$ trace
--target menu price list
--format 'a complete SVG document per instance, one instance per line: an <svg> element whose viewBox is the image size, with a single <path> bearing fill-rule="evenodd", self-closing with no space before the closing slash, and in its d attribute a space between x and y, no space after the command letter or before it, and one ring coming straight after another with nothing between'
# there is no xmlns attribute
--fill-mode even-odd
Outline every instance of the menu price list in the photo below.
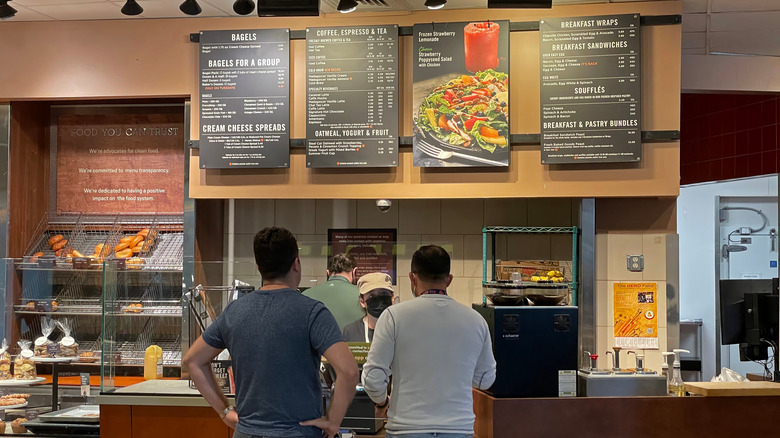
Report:
<svg viewBox="0 0 780 438"><path fill-rule="evenodd" d="M221 169L230 168L270 168L289 167L289 29L263 29L257 30L205 31L200 32L200 167Z"/></svg>
<svg viewBox="0 0 780 438"><path fill-rule="evenodd" d="M306 29L307 83L307 138L306 155L307 167L313 168L352 167L393 167L398 165L398 25L373 26L310 28Z"/></svg>
<svg viewBox="0 0 780 438"><path fill-rule="evenodd" d="M640 72L640 18L638 14L563 18L546 18L540 22L542 164L556 164L594 162L638 162L641 158L640 97L641 91Z"/></svg>

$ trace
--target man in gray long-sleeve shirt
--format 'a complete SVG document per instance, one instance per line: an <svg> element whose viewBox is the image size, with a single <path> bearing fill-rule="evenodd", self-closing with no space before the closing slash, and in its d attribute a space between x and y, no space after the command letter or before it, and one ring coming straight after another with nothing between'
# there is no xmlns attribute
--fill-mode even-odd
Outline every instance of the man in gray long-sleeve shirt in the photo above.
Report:
<svg viewBox="0 0 780 438"><path fill-rule="evenodd" d="M389 307L379 318L363 373L363 384L367 394L380 409L389 404L387 430L387 437L430 437L473 436L474 415L471 388L488 389L494 381L496 368L487 323L476 311L454 301L445 291L454 277L450 274L450 257L442 247L430 245L417 249L412 258L410 278L415 299ZM393 374L392 397L388 397L386 388Z"/></svg>

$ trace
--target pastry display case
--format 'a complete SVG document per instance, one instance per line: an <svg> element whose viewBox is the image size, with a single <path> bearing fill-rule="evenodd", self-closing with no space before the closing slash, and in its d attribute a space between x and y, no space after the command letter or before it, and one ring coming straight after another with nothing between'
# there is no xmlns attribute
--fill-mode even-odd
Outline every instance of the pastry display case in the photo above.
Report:
<svg viewBox="0 0 780 438"><path fill-rule="evenodd" d="M122 375L136 375L141 372L137 358L142 356L147 340L163 337L169 340L167 358L169 366L180 367L180 350L177 338L181 332L181 295L183 248L183 217L179 214L93 215L75 214L44 215L23 257L4 260L2 285L6 307L5 335L10 345L9 351L15 355L19 352L18 341L46 339L55 346L53 351L36 347L35 355L44 359L68 356L74 359L66 365L74 371L98 374L103 346L103 328L104 296L114 297L122 318L117 318L117 328L123 335L123 343L116 348L122 358L116 362Z"/></svg>
<svg viewBox="0 0 780 438"><path fill-rule="evenodd" d="M115 260L104 261L104 298L102 304L102 350L101 393L108 394L122 386L117 379L129 367L143 368L145 350L154 344L162 349L163 377L175 377L188 378L187 369L181 366L181 359L189 347L220 314L230 302L260 286L241 281L241 277L248 278L248 273L256 272L255 264L244 262L202 262L184 261L184 272L194 272L193 286L183 288L180 276L175 280L158 271L147 271L135 272Z"/></svg>

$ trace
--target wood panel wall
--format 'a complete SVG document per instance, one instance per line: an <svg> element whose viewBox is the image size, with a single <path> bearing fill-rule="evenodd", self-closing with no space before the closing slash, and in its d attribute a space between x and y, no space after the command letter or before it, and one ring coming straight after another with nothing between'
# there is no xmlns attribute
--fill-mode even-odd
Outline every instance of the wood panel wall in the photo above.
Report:
<svg viewBox="0 0 780 438"><path fill-rule="evenodd" d="M251 17L148 20L99 20L83 22L7 22L0 29L0 39L15 42L0 49L4 62L4 79L0 83L0 100L32 99L121 98L186 96L191 98L191 139L199 136L199 115L198 45L189 41L189 34L203 30L322 27L393 23L404 27L419 23L509 19L514 22L537 21L542 18L616 14L666 15L683 13L681 1L650 1L571 5L562 5L549 9L449 9L396 14L380 13L324 14L317 17L276 17L260 20ZM281 199L460 198L566 197L676 197L679 192L679 144L673 143L645 143L641 165L542 166L539 145L513 146L510 169L476 169L461 171L413 168L410 148L401 149L400 166L393 169L358 169L338 170L306 169L302 150L294 151L290 169L245 172L199 170L197 156L192 158L190 196L198 199L245 198ZM642 130L679 130L681 25L642 26ZM539 32L529 31L511 33L511 121L513 133L539 133ZM291 137L304 138L306 129L305 40L291 41ZM412 36L403 36L400 42L400 135L411 135Z"/></svg>
<svg viewBox="0 0 780 438"><path fill-rule="evenodd" d="M48 208L50 196L50 176L49 117L50 105L45 102L12 102L11 107L11 134L9 158L9 220L8 257L21 257L32 239L35 230Z"/></svg>

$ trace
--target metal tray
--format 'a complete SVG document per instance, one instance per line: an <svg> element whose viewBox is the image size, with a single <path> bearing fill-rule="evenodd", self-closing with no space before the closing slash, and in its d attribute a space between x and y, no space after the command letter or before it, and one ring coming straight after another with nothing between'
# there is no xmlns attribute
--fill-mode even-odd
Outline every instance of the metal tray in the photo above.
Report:
<svg viewBox="0 0 780 438"><path fill-rule="evenodd" d="M39 415L38 417L42 422L51 423L99 423L99 405L81 405L78 406L62 410Z"/></svg>
<svg viewBox="0 0 780 438"><path fill-rule="evenodd" d="M39 417L23 424L30 431L39 436L66 437L88 437L99 436L100 432L100 428L98 424L88 424L66 423L61 422L53 423L43 423Z"/></svg>

